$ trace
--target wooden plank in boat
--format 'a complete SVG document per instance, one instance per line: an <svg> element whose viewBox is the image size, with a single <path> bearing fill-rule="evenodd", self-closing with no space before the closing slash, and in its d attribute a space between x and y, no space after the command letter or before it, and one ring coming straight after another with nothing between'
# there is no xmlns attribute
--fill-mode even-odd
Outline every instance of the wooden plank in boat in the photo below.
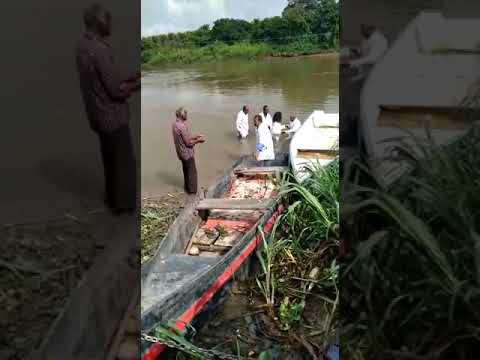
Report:
<svg viewBox="0 0 480 360"><path fill-rule="evenodd" d="M317 159L326 160L333 159L339 154L338 150L318 150L302 149L298 149L297 152L297 157L304 159Z"/></svg>
<svg viewBox="0 0 480 360"><path fill-rule="evenodd" d="M199 249L202 252L206 251L207 252L216 252L223 253L228 251L229 249L230 251L231 246L210 245L196 245Z"/></svg>
<svg viewBox="0 0 480 360"><path fill-rule="evenodd" d="M209 218L213 218L227 220L239 220L255 222L262 216L262 212L255 210L237 210L226 209L222 210L212 210L209 215Z"/></svg>
<svg viewBox="0 0 480 360"><path fill-rule="evenodd" d="M274 201L270 199L266 200L248 199L223 199L211 198L209 199L204 199L199 202L196 207L197 210L224 209L223 210L231 209L236 210L256 210L269 209L274 205Z"/></svg>
<svg viewBox="0 0 480 360"><path fill-rule="evenodd" d="M192 243L198 245L196 244L206 245L210 245L214 243L215 242L215 238L209 238L203 229L199 229L196 233L192 239Z"/></svg>
<svg viewBox="0 0 480 360"><path fill-rule="evenodd" d="M241 168L234 170L235 175L236 174L243 175L254 175L269 174L273 174L278 172L282 173L283 172L289 171L289 167L278 166L274 166L272 167L257 167Z"/></svg>
<svg viewBox="0 0 480 360"><path fill-rule="evenodd" d="M381 111L376 124L381 127L389 127L407 129L429 128L432 129L465 129L471 126L471 121L462 113L458 107L443 107L399 106L381 106Z"/></svg>
<svg viewBox="0 0 480 360"><path fill-rule="evenodd" d="M216 252L205 251L201 251L199 255L199 257L217 257L221 255L220 253Z"/></svg>
<svg viewBox="0 0 480 360"><path fill-rule="evenodd" d="M227 236L221 237L216 240L214 244L218 246L231 247L235 244L235 243L243 234L242 232L233 230L230 230Z"/></svg>
<svg viewBox="0 0 480 360"><path fill-rule="evenodd" d="M449 106L435 105L437 106L429 105L393 105L383 104L379 106L381 110L390 111L412 112L416 113L421 112L437 113L452 112L459 112L463 110L463 108L459 106Z"/></svg>

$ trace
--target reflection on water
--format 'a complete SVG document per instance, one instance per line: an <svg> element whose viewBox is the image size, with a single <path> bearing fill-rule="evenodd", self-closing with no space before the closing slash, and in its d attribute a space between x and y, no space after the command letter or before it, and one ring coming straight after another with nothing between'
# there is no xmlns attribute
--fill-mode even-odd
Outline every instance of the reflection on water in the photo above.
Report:
<svg viewBox="0 0 480 360"><path fill-rule="evenodd" d="M148 73L142 80L142 192L147 195L167 192L182 188L183 181L180 163L176 157L171 134L171 125L175 118L174 114L176 107L183 106L187 108L193 131L206 135L207 142L196 147L196 157L200 186L207 186L222 173L242 154L249 154L254 151L255 133L252 122L254 114L260 112L263 105L269 104L272 114L280 110L283 114L283 121L287 123L289 114L295 114L303 121L314 109L323 109L328 112L338 112L338 58L334 56L277 59L270 59L258 62L234 61L180 67L166 67L159 71ZM236 113L240 110L243 104L250 104L252 108L250 116L250 135L247 141L240 143L236 137L234 126ZM277 147L283 150L289 149L287 142L279 142Z"/></svg>

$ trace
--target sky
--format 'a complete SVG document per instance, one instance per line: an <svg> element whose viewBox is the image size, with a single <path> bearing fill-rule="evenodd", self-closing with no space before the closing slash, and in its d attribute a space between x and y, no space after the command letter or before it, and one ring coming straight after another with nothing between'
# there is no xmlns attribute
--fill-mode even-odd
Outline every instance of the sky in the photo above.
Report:
<svg viewBox="0 0 480 360"><path fill-rule="evenodd" d="M216 20L220 18L233 18L249 20L256 18L262 18L280 15L287 3L287 0L141 0L141 30L142 36L147 36L172 32L195 30L205 24L211 24Z"/></svg>

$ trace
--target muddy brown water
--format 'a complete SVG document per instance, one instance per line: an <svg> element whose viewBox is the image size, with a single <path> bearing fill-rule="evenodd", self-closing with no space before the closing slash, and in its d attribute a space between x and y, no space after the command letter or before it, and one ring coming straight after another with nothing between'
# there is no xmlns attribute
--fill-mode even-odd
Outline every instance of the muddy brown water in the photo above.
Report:
<svg viewBox="0 0 480 360"><path fill-rule="evenodd" d="M258 61L248 61L240 60L182 66L169 66L146 73L142 82L142 134L141 156L142 164L142 192L144 196L156 195L168 192L177 191L183 187L183 180L181 166L174 151L171 129L171 125L175 118L174 113L179 106L184 106L188 111L193 131L205 134L207 142L196 147L196 158L200 186L207 187L230 166L240 155L253 153L255 146L255 134L253 126L253 115L260 112L263 105L268 103L272 114L277 111L282 112L284 124L287 120L290 113L296 114L301 120L305 120L313 110L322 109L328 112L338 112L339 102L338 91L338 57L334 55L322 55L320 56L289 58L275 58ZM236 115L244 103L251 105L250 122L250 134L247 141L240 143L236 137L234 125ZM288 139L277 144L279 150L288 150Z"/></svg>

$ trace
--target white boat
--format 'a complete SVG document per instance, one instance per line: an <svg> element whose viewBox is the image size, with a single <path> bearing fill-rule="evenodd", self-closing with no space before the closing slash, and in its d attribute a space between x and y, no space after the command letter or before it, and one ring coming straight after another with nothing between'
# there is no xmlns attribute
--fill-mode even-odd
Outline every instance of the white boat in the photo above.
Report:
<svg viewBox="0 0 480 360"><path fill-rule="evenodd" d="M360 134L370 165L379 184L387 188L411 168L405 161L392 160L392 142L388 140L401 137L412 146L414 151L421 155L413 140L412 134L418 139L426 139L427 133L424 128L428 127L432 138L436 144L447 144L463 136L472 125L471 121L458 116L461 103L480 73L480 18L448 18L438 11L421 12L400 34L382 59L373 68L363 87L360 102Z"/></svg>
<svg viewBox="0 0 480 360"><path fill-rule="evenodd" d="M326 113L323 111L314 111L305 121L300 128L294 135L290 144L290 160L292 169L296 179L300 182L308 177L308 168L314 166L326 166L338 157L339 127L339 113Z"/></svg>

